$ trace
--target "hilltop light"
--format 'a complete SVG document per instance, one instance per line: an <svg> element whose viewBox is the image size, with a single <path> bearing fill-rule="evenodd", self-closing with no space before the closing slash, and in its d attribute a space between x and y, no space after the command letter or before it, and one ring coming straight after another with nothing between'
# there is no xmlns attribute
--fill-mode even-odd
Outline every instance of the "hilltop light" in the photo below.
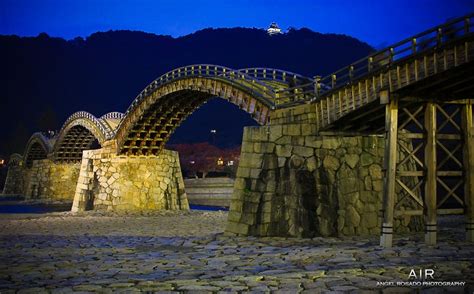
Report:
<svg viewBox="0 0 474 294"><path fill-rule="evenodd" d="M267 30L267 33L270 35L275 35L280 34L282 33L280 28L279 27L276 22L272 22Z"/></svg>
<svg viewBox="0 0 474 294"><path fill-rule="evenodd" d="M220 166L224 165L224 162L221 156L217 161L217 165Z"/></svg>

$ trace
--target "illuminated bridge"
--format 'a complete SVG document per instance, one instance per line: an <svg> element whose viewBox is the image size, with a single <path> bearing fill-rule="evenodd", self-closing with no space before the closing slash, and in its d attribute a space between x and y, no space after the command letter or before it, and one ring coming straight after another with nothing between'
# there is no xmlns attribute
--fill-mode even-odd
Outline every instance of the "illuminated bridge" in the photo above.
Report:
<svg viewBox="0 0 474 294"><path fill-rule="evenodd" d="M472 24L473 13L423 32L372 54L324 77L305 77L298 74L278 69L264 68L233 69L221 66L205 64L184 66L160 76L139 93L125 113L113 112L98 118L88 112L77 112L68 119L57 136L49 139L39 133L32 136L22 156L17 154L12 157L5 193L13 191L33 194L49 185L29 178L33 172L25 172L46 159L54 164L73 164L82 162L76 173L78 181L74 188L76 196L73 210L85 209L89 197L104 207L124 204L122 200L112 200L120 194L130 194L130 202L136 207L179 209L185 207L184 200L170 200L182 189L179 178L175 185L167 179L160 190L137 184L121 184L116 170L129 172L120 162L129 160L128 164L134 164L145 157L173 162L172 156L162 160L163 149L174 130L194 111L213 97L223 98L251 115L263 128L268 127L267 136L260 142L279 145L278 141L270 142L276 130L282 130L282 136L294 128L296 133L287 135L299 135L302 142L307 142L308 138L329 133L345 136L383 136L385 144L383 158L383 206L379 215L383 220L381 226L381 246L391 246L395 217L424 216L427 244L436 244L437 214L465 214L468 239L474 242L474 131L472 106L474 90L474 36ZM264 235L266 222L257 215L263 213L258 207L250 209L256 216L248 222L243 221L247 203L245 199L231 207L235 225L231 231L236 233ZM236 182L257 183L264 177L265 161L256 151L243 150L242 155L255 152L253 163L257 162L254 173L242 165ZM165 193L169 198L164 206L152 206L149 198L133 201L143 193ZM18 170L25 179L19 184L13 180L13 170ZM296 139L287 144L299 146ZM153 170L144 169L145 174L153 174ZM245 191L256 188L250 184ZM161 178L167 170L160 170ZM108 170L103 166L106 161Z"/></svg>

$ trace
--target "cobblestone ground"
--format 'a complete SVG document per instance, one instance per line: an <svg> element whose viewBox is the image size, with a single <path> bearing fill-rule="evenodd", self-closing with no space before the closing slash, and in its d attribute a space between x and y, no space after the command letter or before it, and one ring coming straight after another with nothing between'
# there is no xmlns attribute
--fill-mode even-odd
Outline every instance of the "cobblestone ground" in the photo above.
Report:
<svg viewBox="0 0 474 294"><path fill-rule="evenodd" d="M304 239L227 237L223 235L227 214L222 212L165 212L142 216L100 215L96 213L73 215L69 213L57 213L29 215L0 214L0 292L39 293L100 292L210 292L226 291L235 292L261 292L278 291L290 293L302 292L309 293L327 292L346 293L374 292L393 293L407 292L438 293L443 291L472 293L474 289L474 245L456 241L463 238L462 228L450 219L446 222L446 228L441 232L439 246L429 247L422 244L422 235L397 236L395 248L388 250L378 247L378 238L322 238ZM409 282L408 275L411 268L417 269L430 268L435 270L435 281L463 281L468 284L464 287L450 287L443 290L439 287L428 287L416 288L394 286L388 287L377 286L377 282Z"/></svg>

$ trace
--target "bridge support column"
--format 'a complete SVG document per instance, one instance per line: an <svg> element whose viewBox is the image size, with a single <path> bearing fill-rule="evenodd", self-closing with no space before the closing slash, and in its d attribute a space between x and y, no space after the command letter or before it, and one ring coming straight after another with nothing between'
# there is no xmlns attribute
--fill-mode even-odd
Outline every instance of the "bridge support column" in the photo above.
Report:
<svg viewBox="0 0 474 294"><path fill-rule="evenodd" d="M463 149L465 180L465 205L466 227L466 237L467 241L474 242L474 133L473 110L471 103L463 105L462 119L464 136L464 151Z"/></svg>
<svg viewBox="0 0 474 294"><path fill-rule="evenodd" d="M380 93L381 101L386 101L390 98L390 102L386 105L385 126L386 133L385 136L385 143L384 166L385 170L383 200L383 217L381 237L380 242L380 246L387 247L391 247L393 242L393 221L394 215L395 191L396 181L395 183L396 171L397 150L398 112L398 100L396 97L388 97L388 91L384 91Z"/></svg>
<svg viewBox="0 0 474 294"><path fill-rule="evenodd" d="M436 117L436 104L432 102L428 102L426 105L425 114L425 127L426 133L425 156L425 168L426 172L425 177L425 200L424 207L425 229L425 243L428 245L435 245L437 241L437 170L436 135L437 130Z"/></svg>

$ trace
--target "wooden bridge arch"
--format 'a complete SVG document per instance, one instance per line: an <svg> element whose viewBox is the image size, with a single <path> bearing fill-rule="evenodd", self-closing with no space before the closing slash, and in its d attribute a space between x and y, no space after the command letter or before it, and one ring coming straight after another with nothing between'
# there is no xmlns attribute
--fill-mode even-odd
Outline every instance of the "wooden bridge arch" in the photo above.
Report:
<svg viewBox="0 0 474 294"><path fill-rule="evenodd" d="M82 159L82 151L91 148L95 140L101 145L105 140L109 139L114 135L114 131L110 125L106 123L104 119L99 119L90 113L83 111L72 114L63 125L57 137L53 150L53 159L56 161L77 161Z"/></svg>
<svg viewBox="0 0 474 294"><path fill-rule="evenodd" d="M38 132L32 135L27 143L23 157L26 167L29 168L32 166L34 160L46 159L48 155L51 151L52 147L49 140L42 133Z"/></svg>
<svg viewBox="0 0 474 294"><path fill-rule="evenodd" d="M19 166L21 165L23 161L23 157L22 155L17 153L13 153L10 157L8 161L8 167Z"/></svg>
<svg viewBox="0 0 474 294"><path fill-rule="evenodd" d="M252 116L259 124L264 125L269 122L270 113L274 108L274 102L277 91L310 80L302 76L280 70L259 68L235 70L221 66L211 65L191 65L176 69L163 75L154 81L142 91L132 103L118 127L116 136L118 153L133 155L156 155L162 149L173 132L187 116L191 114L204 103L213 97L220 97L238 106Z"/></svg>

